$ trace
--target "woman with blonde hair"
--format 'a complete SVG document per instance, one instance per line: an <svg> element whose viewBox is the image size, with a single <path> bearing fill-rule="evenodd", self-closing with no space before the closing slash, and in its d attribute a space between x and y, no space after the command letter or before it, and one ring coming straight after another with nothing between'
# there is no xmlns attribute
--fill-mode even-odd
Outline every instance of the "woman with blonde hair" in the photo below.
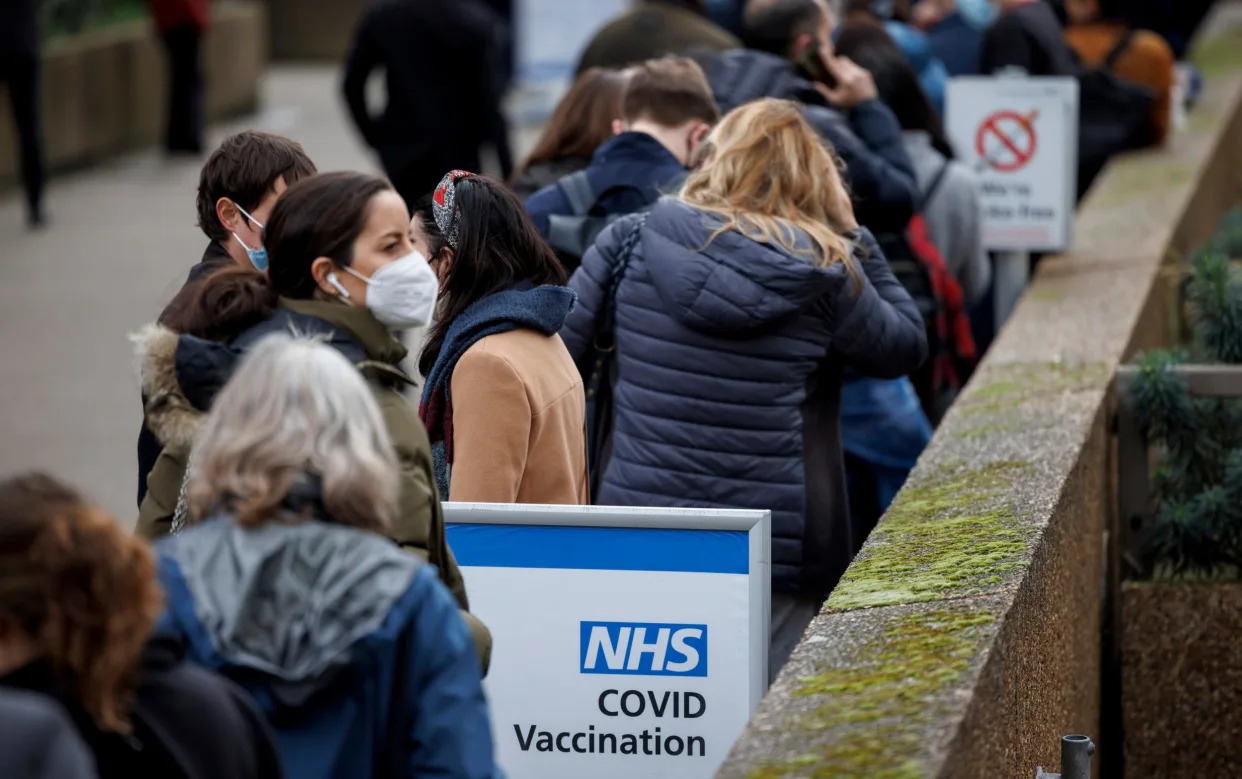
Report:
<svg viewBox="0 0 1242 779"><path fill-rule="evenodd" d="M647 216L626 217L603 233L570 283L580 299L561 337L588 374L610 358L615 361L612 381L588 382L588 392L612 389L611 435L592 441L601 504L771 509L773 584L771 666L778 669L850 560L852 548L838 422L841 376L847 367L870 375L896 377L918 368L928 349L921 317L911 298L893 277L871 234L858 226L835 159L792 102L765 99L730 112L708 137L708 157L675 198L661 199Z"/></svg>
<svg viewBox="0 0 1242 779"><path fill-rule="evenodd" d="M89 751L98 777L166 777L170 779L263 779L284 776L271 734L247 697L239 688L185 660L186 650L175 635L154 631L163 604L153 556L145 543L123 530L115 520L51 477L36 474L0 481L0 691L38 694L59 703ZM23 723L4 720L0 731L24 732ZM6 777L23 766L5 763Z"/></svg>
<svg viewBox="0 0 1242 779"><path fill-rule="evenodd" d="M275 334L254 345L216 399L195 446L186 499L188 528L160 543L161 575L169 600L166 624L189 641L191 659L236 681L250 693L273 726L289 775L307 779L444 776L485 779L497 776L478 658L454 599L431 565L387 539L399 515L400 467L382 413L364 377L338 350L324 343Z"/></svg>

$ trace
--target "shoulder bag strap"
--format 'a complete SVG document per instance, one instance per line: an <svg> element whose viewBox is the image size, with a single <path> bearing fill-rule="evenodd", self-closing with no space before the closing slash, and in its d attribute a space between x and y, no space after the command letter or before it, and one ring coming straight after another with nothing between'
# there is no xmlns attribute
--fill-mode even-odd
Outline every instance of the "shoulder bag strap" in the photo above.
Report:
<svg viewBox="0 0 1242 779"><path fill-rule="evenodd" d="M933 178L923 195L919 210L920 214L924 212L937 193L945 178L951 161L946 158Z"/></svg>
<svg viewBox="0 0 1242 779"><path fill-rule="evenodd" d="M1120 57L1129 47L1134 37L1135 33L1134 29L1127 29L1118 41L1109 52L1102 62L1101 68L1106 70L1111 71Z"/></svg>
<svg viewBox="0 0 1242 779"><path fill-rule="evenodd" d="M585 169L565 176L558 180L558 186L568 201L573 214L578 217L588 214L594 206L597 201Z"/></svg>
<svg viewBox="0 0 1242 779"><path fill-rule="evenodd" d="M641 233L648 215L644 212L638 219L625 238L617 257L616 264L612 267L597 323L595 345L597 350L610 351L614 345L614 333L616 296L634 250L641 237Z"/></svg>

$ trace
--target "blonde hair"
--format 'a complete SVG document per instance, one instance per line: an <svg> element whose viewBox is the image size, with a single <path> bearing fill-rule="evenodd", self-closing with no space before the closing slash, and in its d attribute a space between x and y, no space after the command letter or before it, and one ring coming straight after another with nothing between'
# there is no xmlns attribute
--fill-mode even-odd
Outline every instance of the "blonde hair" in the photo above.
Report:
<svg viewBox="0 0 1242 779"><path fill-rule="evenodd" d="M857 226L836 159L793 101L764 99L741 106L728 113L708 137L710 160L687 179L678 197L687 204L720 217L725 222L710 237L708 243L726 231L735 230L755 242L776 244L793 253L808 255L824 268L841 262L856 282L862 281L852 254L854 246L847 234ZM800 233L810 240L811 248L800 237Z"/></svg>
<svg viewBox="0 0 1242 779"><path fill-rule="evenodd" d="M297 521L306 518L281 507L298 477L309 475L321 480L324 510L333 521L383 533L393 525L398 511L399 465L378 405L360 372L335 349L316 341L279 334L264 339L252 349L218 397L193 450L193 463L187 490L188 520L194 522L209 518L213 511L227 510L241 525L255 525L272 520Z"/></svg>

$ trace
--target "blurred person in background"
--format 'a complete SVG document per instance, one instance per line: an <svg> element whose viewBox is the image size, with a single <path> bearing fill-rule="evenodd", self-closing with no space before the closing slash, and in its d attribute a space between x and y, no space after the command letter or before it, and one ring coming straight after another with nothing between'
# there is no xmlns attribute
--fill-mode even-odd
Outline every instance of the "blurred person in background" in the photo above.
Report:
<svg viewBox="0 0 1242 779"><path fill-rule="evenodd" d="M43 199L46 173L46 164L43 139L40 92L40 37L38 0L4 0L0 5L0 84L6 84L18 141L21 173L26 199L28 225L32 228L42 227L46 222Z"/></svg>
<svg viewBox="0 0 1242 779"><path fill-rule="evenodd" d="M419 412L432 441L436 481L442 499L460 502L586 504L589 498L585 428L585 403L582 381L558 333L576 302L574 293L565 287L565 272L551 249L536 231L520 202L499 182L462 171L448 173L432 197L419 204L410 227L415 248L429 258L440 280L440 311L420 358L420 370L426 377Z"/></svg>
<svg viewBox="0 0 1242 779"><path fill-rule="evenodd" d="M1119 0L1064 0L1069 23L1065 31L1065 38L1086 67L1099 67L1107 60L1111 61L1110 69L1119 78L1148 88L1156 98L1151 108L1150 129L1152 143L1161 144L1168 135L1173 113L1172 96L1175 79L1175 60L1169 44L1158 34L1145 30L1134 30L1124 20L1124 3Z"/></svg>
<svg viewBox="0 0 1242 779"><path fill-rule="evenodd" d="M768 99L746 104L727 115L708 137L709 155L676 197L661 199L648 214L622 218L603 233L569 283L580 296L562 334L573 358L589 368L602 316L614 320L616 368L609 449L600 459L602 482L598 502L609 505L771 509L773 577L771 673L775 675L851 559L853 549L838 424L841 373L847 367L886 378L905 375L922 363L927 347L921 316L867 231L859 227L833 156L794 102Z"/></svg>
<svg viewBox="0 0 1242 779"><path fill-rule="evenodd" d="M42 475L27 475L0 482L0 687L48 695L65 709L92 755L100 778L167 777L174 779L267 779L284 775L270 732L244 692L211 673L187 662L185 645L176 635L154 630L163 605L155 562L145 543L130 536L117 521L56 480ZM5 777L12 776L13 765L5 763ZM14 726L6 719L0 731Z"/></svg>
<svg viewBox="0 0 1242 779"><path fill-rule="evenodd" d="M288 186L317 172L315 166L297 142L282 136L258 131L248 130L227 137L210 156L201 170L196 201L198 225L209 241L200 261L189 269L185 285L160 314L159 321L164 324L178 317L180 310L196 295L195 284L218 270L229 267L243 267L265 272L268 262L262 231L278 199ZM155 466L162 446L144 422L137 445L138 467L138 506L142 506L147 490L147 478Z"/></svg>
<svg viewBox="0 0 1242 779"><path fill-rule="evenodd" d="M899 124L888 107L878 99L874 82L868 72L835 53L831 36L836 19L823 0L750 0L746 10L744 38L747 49L695 57L701 63L720 109L724 112L762 97L789 99L802 103L808 121L844 161L847 184L859 222L874 230L903 229L914 211L917 189L913 168L904 147Z"/></svg>
<svg viewBox="0 0 1242 779"><path fill-rule="evenodd" d="M342 89L350 113L365 142L376 152L390 181L409 207L434 188L446 169L481 169L480 152L485 145L495 149L505 178L513 171L507 125L502 109L505 86L508 30L500 16L480 0L379 0L367 6L359 19L345 67ZM366 100L366 82L376 69L384 70L387 102L378 115L373 114Z"/></svg>
<svg viewBox="0 0 1242 779"><path fill-rule="evenodd" d="M517 168L509 181L510 188L523 200L566 175L586 168L597 149L612 138L614 122L621 116L622 100L628 75L626 71L592 68L580 74L558 104L529 155Z"/></svg>
<svg viewBox="0 0 1242 779"><path fill-rule="evenodd" d="M0 722L5 724L0 730L0 765L5 766L7 779L97 779L93 756L65 711L56 701L45 695L0 687Z"/></svg>
<svg viewBox="0 0 1242 779"><path fill-rule="evenodd" d="M943 63L949 76L976 75L979 71L983 32L994 22L996 7L988 0L918 0L911 9L911 23L917 28L925 32L930 50L934 57Z"/></svg>
<svg viewBox="0 0 1242 779"><path fill-rule="evenodd" d="M696 159L702 142L719 118L719 111L701 68L690 58L667 57L632 66L625 90L621 114L611 123L615 135L596 151L588 168L557 181L528 198L525 205L537 229L557 252L567 270L573 272L600 232L617 217L646 209L661 196L677 188Z"/></svg>
<svg viewBox="0 0 1242 779"><path fill-rule="evenodd" d="M1019 70L1030 76L1077 76L1081 69L1074 54L1065 40L1061 23L1052 5L1045 0L991 0L998 10L997 18L985 33L981 51L980 72L985 75L993 75L1002 70L1013 69Z"/></svg>
<svg viewBox="0 0 1242 779"><path fill-rule="evenodd" d="M387 540L401 519L401 466L383 416L365 379L342 353L323 342L273 334L254 346L221 392L204 424L187 493L187 529L159 544L161 578L169 598L165 625L190 643L191 660L235 680L252 695L271 723L289 776L301 779L354 779L437 776L482 779L498 778L478 660L455 601L430 564Z"/></svg>
<svg viewBox="0 0 1242 779"><path fill-rule="evenodd" d="M169 65L169 96L165 149L171 154L201 154L203 150L204 114L204 85L200 49L201 39L208 26L210 17L210 0L149 0L149 6L167 53Z"/></svg>
<svg viewBox="0 0 1242 779"><path fill-rule="evenodd" d="M593 36L581 56L575 73L580 74L592 67L620 69L644 61L670 55L683 55L703 51L726 51L741 46L737 37L714 23L707 16L704 0L638 0L631 9L607 24Z"/></svg>
<svg viewBox="0 0 1242 779"><path fill-rule="evenodd" d="M909 0L851 0L848 4L847 20L866 21L881 24L896 45L916 72L925 95L938 114L943 114L947 82L949 75L945 66L933 53L926 34L911 23L911 10Z"/></svg>

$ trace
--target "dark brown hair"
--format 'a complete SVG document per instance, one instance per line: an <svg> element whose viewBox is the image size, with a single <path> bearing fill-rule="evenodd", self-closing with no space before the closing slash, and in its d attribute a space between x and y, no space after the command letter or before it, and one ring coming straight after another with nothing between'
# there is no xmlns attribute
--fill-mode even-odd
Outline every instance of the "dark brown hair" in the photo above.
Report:
<svg viewBox="0 0 1242 779"><path fill-rule="evenodd" d="M698 120L713 125L720 119L719 109L702 68L693 60L683 57L667 57L644 62L631 69L623 100L622 117L629 122L646 119L665 127L677 127L691 121Z"/></svg>
<svg viewBox="0 0 1242 779"><path fill-rule="evenodd" d="M273 188L277 180L282 178L290 186L317 171L299 143L280 135L250 130L229 136L210 156L201 171L197 197L198 224L208 238L222 243L228 240L230 234L219 221L215 205L222 198L230 199L247 212L252 212Z"/></svg>
<svg viewBox="0 0 1242 779"><path fill-rule="evenodd" d="M590 159L596 149L613 136L612 122L622 116L622 100L628 78L623 72L590 67L577 78L570 89L558 104L534 148L513 174L511 181L522 175L530 166L562 159Z"/></svg>
<svg viewBox="0 0 1242 779"><path fill-rule="evenodd" d="M555 253L537 231L520 201L501 183L483 176L472 176L456 182L454 207L460 211L460 231L455 251L441 286L442 313L431 329L419 361L420 371L426 376L434 364L451 325L475 301L525 282L538 285L566 283L566 273ZM433 259L446 242L434 219L428 198L416 204L415 215L432 241Z"/></svg>
<svg viewBox="0 0 1242 779"><path fill-rule="evenodd" d="M146 545L123 530L115 520L51 477L34 473L0 482L0 624L21 630L35 640L51 664L65 692L73 695L102 730L126 732L141 653L162 607L162 595L156 579L154 558Z"/></svg>
<svg viewBox="0 0 1242 779"><path fill-rule="evenodd" d="M264 275L254 269L232 264L219 270L196 283L184 286L170 303L160 323L176 332L216 341L225 341L269 318L273 311L270 288Z"/></svg>

